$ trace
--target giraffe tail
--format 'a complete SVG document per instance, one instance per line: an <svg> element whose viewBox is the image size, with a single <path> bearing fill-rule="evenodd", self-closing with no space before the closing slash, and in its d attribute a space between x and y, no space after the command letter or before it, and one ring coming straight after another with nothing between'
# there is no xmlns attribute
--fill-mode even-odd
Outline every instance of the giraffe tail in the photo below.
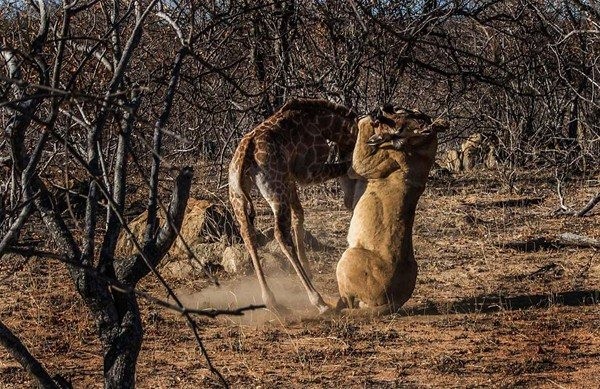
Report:
<svg viewBox="0 0 600 389"><path fill-rule="evenodd" d="M233 158L229 168L229 196L235 217L238 221L242 238L246 246L249 251L256 251L256 235L254 229L255 210L249 192L249 180L244 177L249 158L252 153L253 144L250 140L244 139L240 143ZM241 159L242 163L235 164L234 161Z"/></svg>

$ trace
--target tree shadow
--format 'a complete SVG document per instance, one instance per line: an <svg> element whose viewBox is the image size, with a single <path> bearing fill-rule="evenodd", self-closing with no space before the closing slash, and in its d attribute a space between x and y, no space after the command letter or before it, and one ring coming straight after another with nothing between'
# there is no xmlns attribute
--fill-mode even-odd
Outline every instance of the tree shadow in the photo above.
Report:
<svg viewBox="0 0 600 389"><path fill-rule="evenodd" d="M570 291L544 294L522 295L509 297L505 297L500 295L486 295L469 298L446 304L429 303L425 305L410 307L401 310L399 314L408 316L457 314L472 313L485 313L526 309L541 309L550 307L555 305L570 306L583 306L594 305L600 303L600 290L582 290L578 291Z"/></svg>

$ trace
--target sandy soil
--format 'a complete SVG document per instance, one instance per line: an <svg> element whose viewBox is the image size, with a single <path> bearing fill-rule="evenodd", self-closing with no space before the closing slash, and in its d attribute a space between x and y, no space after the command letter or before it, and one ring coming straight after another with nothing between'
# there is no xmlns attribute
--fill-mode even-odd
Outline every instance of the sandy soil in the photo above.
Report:
<svg viewBox="0 0 600 389"><path fill-rule="evenodd" d="M494 179L476 179L473 175L451 180L431 182L419 205L414 236L416 256L420 266L416 291L401 314L375 319L319 317L309 305L297 277L272 273L270 280L277 296L297 314L284 320L265 310L249 313L245 318L202 319L201 335L212 361L233 387L600 387L600 259L597 250L562 246L553 242L558 234L569 232L600 238L600 208L585 218L551 216L558 203L551 181L524 177L519 183L521 194L510 194ZM0 319L15 331L50 371L71 378L74 387L102 387L101 354L94 326L62 266L50 260L33 259L27 262L15 256L0 261ZM142 301L142 308L146 334L138 365L137 385L142 388L217 386L184 321L174 313ZM323 188L305 190L306 228L331 248L309 253L317 285L325 295L336 298L335 265L345 247L345 236L350 216ZM231 277L220 273L224 285L217 291L200 277L167 277L189 305L207 303L219 305L259 302L257 285L253 277ZM0 388L19 388L31 384L19 365L0 347ZM598 188L598 182L586 182L571 186L566 194L571 205L581 207ZM140 287L158 297L166 297L155 280L147 278ZM543 236L549 244L529 244L520 248L511 242ZM533 199L529 205L521 202L514 199Z"/></svg>

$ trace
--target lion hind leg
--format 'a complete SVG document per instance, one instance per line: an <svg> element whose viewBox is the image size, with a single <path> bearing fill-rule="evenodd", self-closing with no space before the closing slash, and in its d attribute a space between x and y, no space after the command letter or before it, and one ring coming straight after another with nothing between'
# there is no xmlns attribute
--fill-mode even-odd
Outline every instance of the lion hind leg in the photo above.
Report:
<svg viewBox="0 0 600 389"><path fill-rule="evenodd" d="M368 306L362 307L359 309L346 308L341 310L341 316L349 318L371 318L389 315L397 311L390 305L382 305L380 306L370 307Z"/></svg>
<svg viewBox="0 0 600 389"><path fill-rule="evenodd" d="M374 306L383 304L388 286L389 276L385 273L392 273L389 271L381 271L388 266L382 266L385 262L372 251L361 248L349 248L343 254L337 265L336 273L339 291L341 298L346 300L346 306L349 308L359 308L359 302L363 302L370 306Z"/></svg>

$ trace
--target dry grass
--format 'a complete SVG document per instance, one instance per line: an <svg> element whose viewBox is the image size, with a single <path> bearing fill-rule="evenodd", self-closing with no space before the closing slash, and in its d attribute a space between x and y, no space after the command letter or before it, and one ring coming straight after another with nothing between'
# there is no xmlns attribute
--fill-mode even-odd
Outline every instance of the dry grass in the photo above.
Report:
<svg viewBox="0 0 600 389"><path fill-rule="evenodd" d="M505 387L524 386L547 387L599 387L600 381L600 305L585 305L577 302L583 298L589 303L600 296L600 264L597 250L569 248L542 248L524 253L507 247L506 242L538 236L551 237L568 231L600 239L600 210L585 218L551 216L557 204L552 181L522 177L520 195L508 195L496 180L462 176L458 180L431 182L419 205L414 236L416 256L420 267L417 288L404 313L371 321L340 318L319 318L308 308L302 318L283 322L270 316L251 323L225 319L203 322L202 335L213 360L234 387L262 386L329 387ZM0 277L10 277L1 284L0 318L16 332L53 373L59 372L72 379L75 387L101 387L101 355L93 324L75 293L63 267L43 260L33 260L23 266L23 270L9 275L21 259L14 257L0 262ZM146 331L137 377L139 387L193 387L214 385L184 322L178 316L143 302L142 308ZM345 247L345 236L350 216L334 198L335 184L324 190L309 189L303 193L307 228L331 249L309 253L318 287L328 296L336 295L335 264ZM30 383L17 363L0 348L0 387L19 388ZM569 202L582 205L597 188L584 184L573 186L567 193ZM203 279L170 279L179 290L200 291L207 286ZM539 203L526 206L501 202L517 198L541 198ZM164 297L156 282L147 278L141 287ZM302 300L303 293L295 276L286 285ZM264 225L269 218L265 208L259 221ZM229 286L239 281L225 277Z"/></svg>

